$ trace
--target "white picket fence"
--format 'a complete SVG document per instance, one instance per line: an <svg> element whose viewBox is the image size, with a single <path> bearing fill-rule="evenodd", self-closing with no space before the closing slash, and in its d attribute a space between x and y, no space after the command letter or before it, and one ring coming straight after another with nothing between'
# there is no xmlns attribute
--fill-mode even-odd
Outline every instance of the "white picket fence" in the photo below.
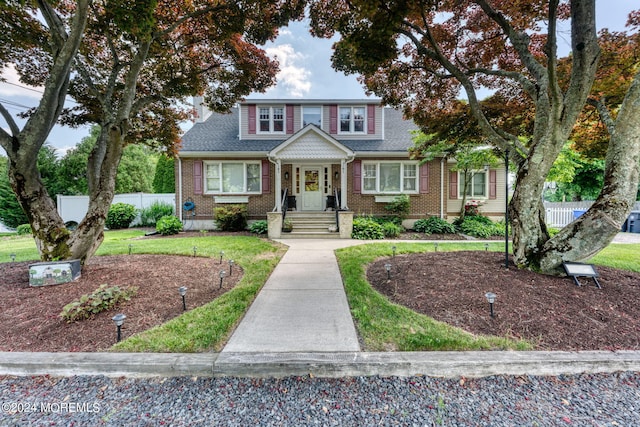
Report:
<svg viewBox="0 0 640 427"><path fill-rule="evenodd" d="M88 210L89 200L89 196L71 196L57 195L57 211L66 224L72 221L78 223L84 218ZM116 194L112 203L124 203L132 205L139 209L147 208L155 202L161 202L175 205L175 193L154 194L144 193L132 193L128 194ZM138 216L131 225L135 225L140 222Z"/></svg>
<svg viewBox="0 0 640 427"><path fill-rule="evenodd" d="M573 212L580 211L586 211L594 202L568 202L566 203L545 203L545 209L546 215L545 219L547 225L552 227L561 228L572 222L576 218ZM635 211L640 211L640 202L636 202L632 210Z"/></svg>

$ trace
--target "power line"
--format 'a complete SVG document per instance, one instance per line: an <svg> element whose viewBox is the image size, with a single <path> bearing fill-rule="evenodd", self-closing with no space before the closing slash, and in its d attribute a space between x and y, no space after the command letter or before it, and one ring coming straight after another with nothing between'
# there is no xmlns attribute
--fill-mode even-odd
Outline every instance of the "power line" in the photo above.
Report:
<svg viewBox="0 0 640 427"><path fill-rule="evenodd" d="M30 87L6 81L2 81L1 83L7 84L27 90L35 92L39 94L44 94L44 91ZM65 101L66 101L77 104L79 103L72 99L71 98L65 97ZM27 108L31 108L29 107L24 107Z"/></svg>
<svg viewBox="0 0 640 427"><path fill-rule="evenodd" d="M24 108L27 109L31 108L31 107L18 103L14 101L1 98L0 97L0 102L11 106Z"/></svg>

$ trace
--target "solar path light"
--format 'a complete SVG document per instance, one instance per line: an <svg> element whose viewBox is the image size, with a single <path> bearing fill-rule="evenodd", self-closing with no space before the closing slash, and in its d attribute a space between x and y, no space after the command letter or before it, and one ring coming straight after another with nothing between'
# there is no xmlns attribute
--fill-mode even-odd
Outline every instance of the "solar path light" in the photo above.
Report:
<svg viewBox="0 0 640 427"><path fill-rule="evenodd" d="M493 306L496 298L496 294L492 293L493 292L489 292L484 295L489 303L490 307L490 314L491 318L494 318L494 308Z"/></svg>
<svg viewBox="0 0 640 427"><path fill-rule="evenodd" d="M384 265L385 269L387 273L387 278L390 279L390 274L392 266L392 265L388 263Z"/></svg>
<svg viewBox="0 0 640 427"><path fill-rule="evenodd" d="M117 328L117 342L121 342L121 328L127 316L121 313L120 313L115 315L112 319L114 322Z"/></svg>
<svg viewBox="0 0 640 427"><path fill-rule="evenodd" d="M219 274L220 282L219 289L223 288L222 287L223 280L226 274L226 271L224 270L220 270Z"/></svg>
<svg viewBox="0 0 640 427"><path fill-rule="evenodd" d="M181 297L182 297L183 311L186 311L186 293L188 288L183 286L178 289L178 290Z"/></svg>

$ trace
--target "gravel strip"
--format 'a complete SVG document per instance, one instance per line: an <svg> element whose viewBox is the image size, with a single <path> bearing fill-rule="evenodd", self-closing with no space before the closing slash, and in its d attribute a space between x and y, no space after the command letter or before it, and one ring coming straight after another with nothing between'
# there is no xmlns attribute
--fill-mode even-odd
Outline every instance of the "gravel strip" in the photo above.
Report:
<svg viewBox="0 0 640 427"><path fill-rule="evenodd" d="M441 426L628 426L640 424L640 372L613 373L547 377L525 376L496 376L478 379L442 379L427 377L392 378L360 377L333 379L294 377L281 379L199 378L136 379L124 378L115 379L99 376L81 376L65 378L43 377L0 377L0 426L100 426L180 426L203 425L238 426Z"/></svg>

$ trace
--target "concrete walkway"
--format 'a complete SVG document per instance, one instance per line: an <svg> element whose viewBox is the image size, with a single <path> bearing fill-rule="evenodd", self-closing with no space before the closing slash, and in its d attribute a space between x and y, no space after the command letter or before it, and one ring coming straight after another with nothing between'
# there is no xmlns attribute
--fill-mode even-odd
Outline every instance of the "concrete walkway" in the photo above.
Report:
<svg viewBox="0 0 640 427"><path fill-rule="evenodd" d="M291 239L283 242L290 247L275 269L227 344L222 353L244 353L267 352L273 353L292 352L352 352L360 350L357 334L350 312L340 273L334 252L336 248L352 245L354 243L337 240L322 239L312 240L297 240Z"/></svg>

